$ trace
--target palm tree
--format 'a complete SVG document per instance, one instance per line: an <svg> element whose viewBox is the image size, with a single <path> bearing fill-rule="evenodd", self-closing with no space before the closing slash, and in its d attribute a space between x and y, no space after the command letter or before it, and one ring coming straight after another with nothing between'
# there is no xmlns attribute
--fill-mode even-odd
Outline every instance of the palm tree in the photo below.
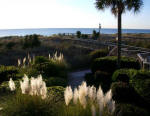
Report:
<svg viewBox="0 0 150 116"><path fill-rule="evenodd" d="M141 0L96 0L96 8L99 10L104 10L106 8L111 8L112 15L113 13L117 18L118 16L118 45L117 43L118 49L118 58L117 65L118 63L118 68L120 68L121 54L121 46L122 30L122 14L126 12L126 10L132 11L130 10L132 10L136 13L140 11L142 4L143 6L143 1Z"/></svg>

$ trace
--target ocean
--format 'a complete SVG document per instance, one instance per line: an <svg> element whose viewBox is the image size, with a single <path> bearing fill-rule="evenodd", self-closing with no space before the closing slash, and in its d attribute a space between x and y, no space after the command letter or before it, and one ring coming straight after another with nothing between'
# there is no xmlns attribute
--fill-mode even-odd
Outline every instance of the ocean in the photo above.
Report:
<svg viewBox="0 0 150 116"><path fill-rule="evenodd" d="M80 31L84 34L90 34L92 33L94 29L98 32L100 30L97 28L41 28L37 29L1 29L0 32L0 37L9 36L21 36L33 34L37 34L41 35L48 36L55 34L64 33L76 33L76 31ZM150 29L123 29L122 32L125 33L150 33ZM106 34L113 34L117 33L117 29L109 29L103 28L102 30L101 28L101 33Z"/></svg>

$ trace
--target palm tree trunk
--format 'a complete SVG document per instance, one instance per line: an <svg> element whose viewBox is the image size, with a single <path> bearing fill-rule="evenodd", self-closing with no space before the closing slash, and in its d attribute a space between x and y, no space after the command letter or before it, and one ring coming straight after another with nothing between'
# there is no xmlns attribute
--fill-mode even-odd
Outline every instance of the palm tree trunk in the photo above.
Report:
<svg viewBox="0 0 150 116"><path fill-rule="evenodd" d="M121 27L122 29L122 13L120 12L118 12L118 55L117 53L118 57L117 63L119 69L120 68L121 62L121 44L122 32Z"/></svg>

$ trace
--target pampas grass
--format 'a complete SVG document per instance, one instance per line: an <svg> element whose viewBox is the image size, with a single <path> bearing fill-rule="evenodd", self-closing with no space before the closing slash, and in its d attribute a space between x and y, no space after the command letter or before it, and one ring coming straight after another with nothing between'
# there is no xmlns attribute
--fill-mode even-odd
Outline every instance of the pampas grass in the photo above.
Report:
<svg viewBox="0 0 150 116"><path fill-rule="evenodd" d="M20 86L22 94L26 94L34 96L41 96L43 100L44 99L47 97L47 89L46 84L43 80L41 75L40 74L37 78L31 77L31 79L29 79L27 75L23 75L25 76L22 78L22 81L20 81ZM11 78L10 77L9 85L9 89L10 87L11 91L14 91L15 89L15 84Z"/></svg>
<svg viewBox="0 0 150 116"><path fill-rule="evenodd" d="M69 87L66 88L67 94L64 94L66 104L67 108L63 110L66 110L66 113L63 114L66 116L66 115L69 116L73 115L76 116L95 116L111 116L113 113L115 109L115 101L112 100L112 93L110 89L105 95L103 92L100 85L97 91L96 88L93 86L87 86L86 82L84 82L77 88L75 88L73 94L72 91L73 90ZM72 97L72 93L73 95L73 97ZM71 94L71 97L68 96L70 96ZM77 112L79 113L74 113ZM73 102L72 101L73 98ZM69 100L69 104L68 102ZM66 99L67 98L69 99Z"/></svg>
<svg viewBox="0 0 150 116"><path fill-rule="evenodd" d="M15 86L14 80L13 82L12 78L10 78L9 83L9 87L11 91L15 91L16 87Z"/></svg>
<svg viewBox="0 0 150 116"><path fill-rule="evenodd" d="M73 97L73 93L71 87L69 87L71 86L67 87L64 93L65 101L66 105L68 106Z"/></svg>
<svg viewBox="0 0 150 116"><path fill-rule="evenodd" d="M30 81L29 79L26 74L25 76L24 74L23 81L20 81L21 91L22 89L22 94L28 94L32 95L41 96L44 100L46 98L47 94L47 89L46 84L43 80L41 75L40 74L37 78L31 77Z"/></svg>

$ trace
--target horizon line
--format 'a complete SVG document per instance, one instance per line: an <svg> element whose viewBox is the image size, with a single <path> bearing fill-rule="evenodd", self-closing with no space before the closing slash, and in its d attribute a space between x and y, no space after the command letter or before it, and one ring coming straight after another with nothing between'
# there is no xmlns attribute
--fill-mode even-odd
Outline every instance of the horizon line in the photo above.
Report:
<svg viewBox="0 0 150 116"><path fill-rule="evenodd" d="M33 29L100 29L97 27L86 27L88 28L84 27L53 27L47 28L41 27L43 28L12 28L0 29L1 30L19 30L30 29L28 30ZM122 28L122 30L126 29L137 30L150 30L150 28ZM103 29L118 29L116 28L100 28Z"/></svg>

